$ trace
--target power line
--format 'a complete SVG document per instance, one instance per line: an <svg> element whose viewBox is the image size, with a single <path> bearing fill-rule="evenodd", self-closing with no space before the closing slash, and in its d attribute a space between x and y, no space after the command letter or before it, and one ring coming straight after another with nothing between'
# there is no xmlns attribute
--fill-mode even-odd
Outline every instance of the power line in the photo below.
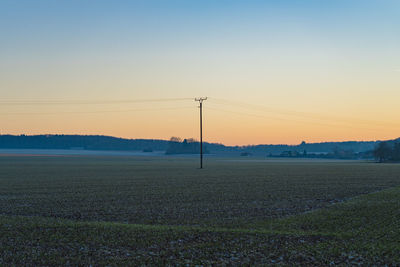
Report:
<svg viewBox="0 0 400 267"><path fill-rule="evenodd" d="M68 114L87 114L108 113L116 113L144 111L163 110L172 110L187 109L191 109L194 107L190 107L189 106L185 107L180 107L160 108L156 108L138 109L118 110L108 110L88 111L70 111L50 112L33 112L35 113L30 112L30 113L26 112L4 113L0 113L0 115L47 115Z"/></svg>
<svg viewBox="0 0 400 267"><path fill-rule="evenodd" d="M325 122L327 120L336 121L342 123L347 123L354 124L355 121L360 124L369 125L373 124L381 126L391 126L400 127L400 125L395 123L386 122L369 120L362 119L358 118L330 116L331 115L324 115L308 112L295 111L279 109L271 108L266 106L260 105L251 104L242 102L218 98L212 98L211 100L219 104L246 108L244 109L256 110L260 111L261 110L270 113L293 116L298 117L308 118L321 120Z"/></svg>
<svg viewBox="0 0 400 267"><path fill-rule="evenodd" d="M258 114L226 110L213 107L209 107L209 109L241 115L254 117L265 118L274 120L296 122L332 127L343 127L361 130L378 131L377 129L354 127L354 122L370 126L373 124L381 127L390 125L400 127L398 124L359 119L347 117L338 117L314 113L271 108L266 106L219 98L209 98L206 97L194 99L200 103L200 165L202 169L203 161L202 132L202 113L203 101L210 99L211 105L215 104L220 105L234 106L235 108L240 107L249 110L286 116L283 118L279 118L272 116L267 116ZM4 106L47 106L66 105L98 105L121 104L125 104L165 102L173 102L193 100L193 98L149 98L145 99L93 100L53 99L7 99L0 100L0 104ZM45 115L68 114L85 114L108 113L131 112L158 110L171 110L191 108L192 107L173 107L171 108L154 108L138 109L116 110L73 111L37 112L36 113L26 112L0 113L0 115ZM318 122L314 121L307 121L288 118L288 116L305 118L308 119L319 120Z"/></svg>
<svg viewBox="0 0 400 267"><path fill-rule="evenodd" d="M228 113L241 115L244 116L256 117L261 118L275 120L280 121L284 120L285 121L302 123L311 124L328 127L341 127L353 129L374 131L375 132L380 130L368 128L362 128L354 127L346 125L334 124L325 123L317 122L303 121L285 118L270 117L268 116L256 114L247 113L222 109L213 107L208 107L208 109L224 112Z"/></svg>
<svg viewBox="0 0 400 267"><path fill-rule="evenodd" d="M137 103L160 102L170 102L181 101L192 100L192 98L155 98L153 99L145 99L111 100L95 100L91 101L81 100L42 100L1 100L0 103L2 105L76 105L74 104L82 105L86 105L109 104Z"/></svg>

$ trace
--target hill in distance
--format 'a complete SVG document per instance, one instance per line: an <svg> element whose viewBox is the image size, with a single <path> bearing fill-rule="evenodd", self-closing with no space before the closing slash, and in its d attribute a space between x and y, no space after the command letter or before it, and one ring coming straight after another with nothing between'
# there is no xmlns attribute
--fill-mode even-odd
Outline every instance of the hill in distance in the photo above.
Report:
<svg viewBox="0 0 400 267"><path fill-rule="evenodd" d="M172 143L176 145L177 141L172 142L167 140L139 139L127 139L108 136L94 135L0 135L0 149L82 149L86 150L139 151L149 152L156 151L168 151ZM226 146L222 144L210 143L205 142L204 145L207 152L214 154L238 155L246 153L252 155L264 156L269 155L278 155L290 151L297 151L303 153L329 153L336 150L347 151L352 151L355 153L360 153L372 151L380 141L347 141L345 142L302 143L298 145L262 145L240 146ZM197 141L190 139L182 141L182 143L190 141L192 143ZM182 154L191 152L186 149ZM192 153L198 153L198 151L193 150ZM190 147L199 147L192 144ZM187 143L184 147L188 147Z"/></svg>

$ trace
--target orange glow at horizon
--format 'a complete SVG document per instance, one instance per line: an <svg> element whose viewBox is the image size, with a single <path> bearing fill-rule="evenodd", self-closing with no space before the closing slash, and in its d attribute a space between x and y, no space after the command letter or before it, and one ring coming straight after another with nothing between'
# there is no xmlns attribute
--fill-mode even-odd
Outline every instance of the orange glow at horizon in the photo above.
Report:
<svg viewBox="0 0 400 267"><path fill-rule="evenodd" d="M221 143L227 145L287 144L298 144L303 141L309 143L335 141L368 141L392 139L399 137L400 124L396 124L394 115L385 117L385 121L380 121L371 111L366 120L356 114L351 117L344 114L329 115L316 112L297 112L280 108L273 111L262 109L263 105L239 107L232 105L226 106L211 99L204 102L204 141L214 143ZM150 108L148 104L135 104L133 108L125 104L106 106L89 106L69 105L29 107L27 112L27 107L21 106L9 108L0 115L3 128L0 134L65 134L106 135L131 139L162 139L166 140L173 136L198 139L199 133L199 111L195 102L189 100L182 103L152 103Z"/></svg>

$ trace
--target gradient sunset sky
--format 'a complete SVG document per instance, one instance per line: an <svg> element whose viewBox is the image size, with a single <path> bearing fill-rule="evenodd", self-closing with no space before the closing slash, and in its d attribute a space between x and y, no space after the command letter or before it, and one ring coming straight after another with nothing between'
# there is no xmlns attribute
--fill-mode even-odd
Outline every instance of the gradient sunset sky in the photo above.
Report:
<svg viewBox="0 0 400 267"><path fill-rule="evenodd" d="M151 1L107 1L1 0L0 5L0 134L100 134L131 138L147 138L168 139L173 136L198 138L198 109L193 97L208 96L210 100L204 101L204 136L206 141L233 145L290 143L353 140L380 140L400 137L400 0L315 0L235 1L219 0Z"/></svg>

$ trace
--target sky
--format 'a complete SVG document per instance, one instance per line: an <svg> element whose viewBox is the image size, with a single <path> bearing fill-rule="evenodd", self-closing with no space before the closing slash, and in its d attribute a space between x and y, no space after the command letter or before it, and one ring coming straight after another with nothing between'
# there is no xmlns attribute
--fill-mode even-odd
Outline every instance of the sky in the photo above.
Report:
<svg viewBox="0 0 400 267"><path fill-rule="evenodd" d="M30 1L1 0L0 6L0 134L99 134L130 138L168 139L172 136L199 138L199 110L194 98L204 96L210 97L204 103L204 140L232 145L269 144L355 140L382 140L400 137L400 104L400 1L396 0L273 0L257 1L253 0L133 1L45 0Z"/></svg>

